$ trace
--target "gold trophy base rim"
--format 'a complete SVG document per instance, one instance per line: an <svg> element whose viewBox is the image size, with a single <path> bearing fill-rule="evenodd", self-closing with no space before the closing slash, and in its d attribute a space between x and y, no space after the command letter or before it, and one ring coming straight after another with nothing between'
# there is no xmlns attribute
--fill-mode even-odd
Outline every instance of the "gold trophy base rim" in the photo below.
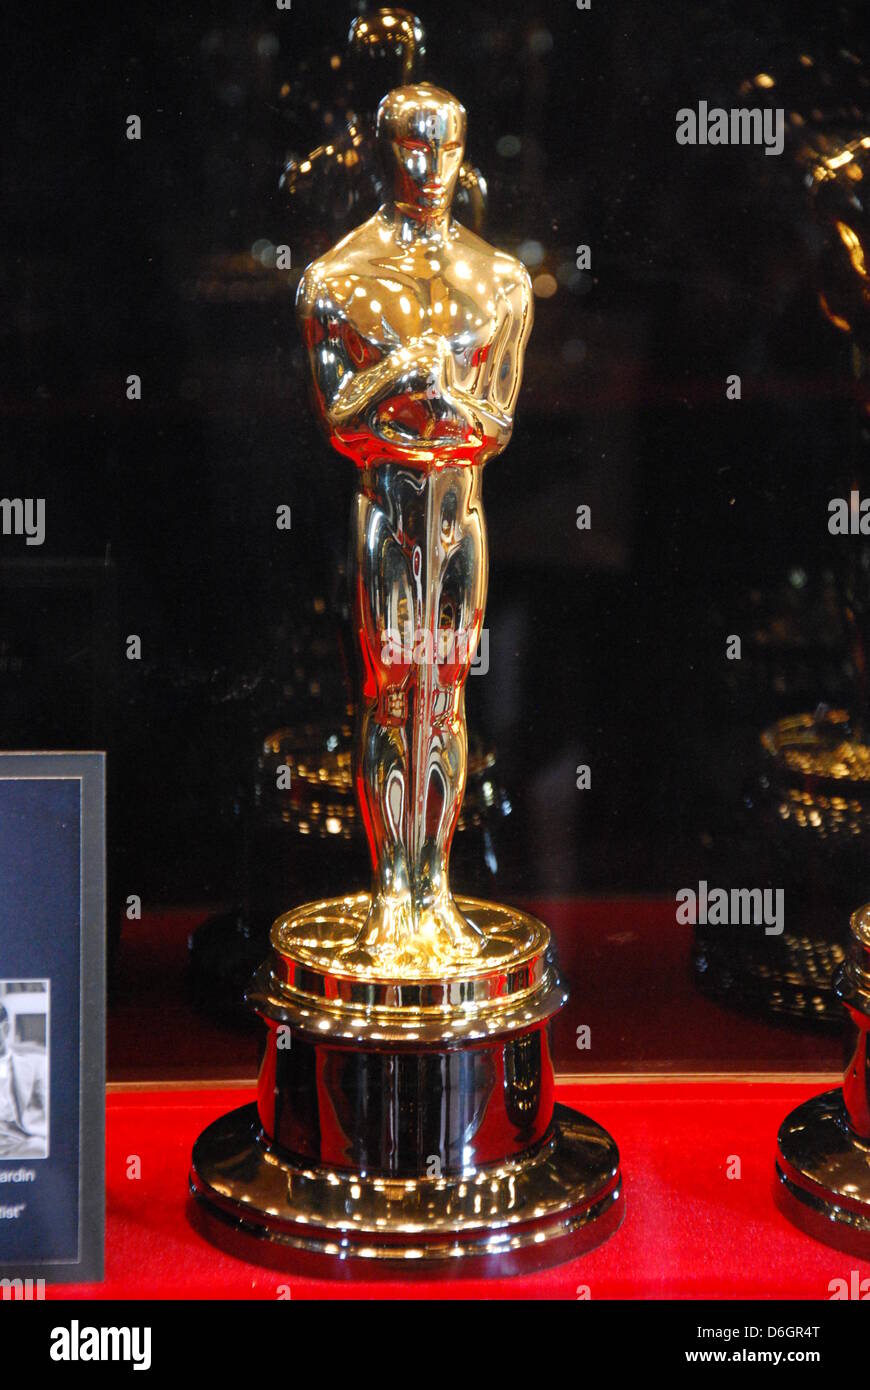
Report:
<svg viewBox="0 0 870 1390"><path fill-rule="evenodd" d="M277 919L271 931L271 954L250 984L245 998L264 1018L289 1025L311 1036L379 1045L406 1042L412 1045L432 1043L452 1047L526 1029L556 1013L566 999L550 950L550 932L542 922L520 909L463 897L456 898L458 909L481 925L487 935L487 949L477 959L436 972L397 978L384 973L345 966L344 949L364 923L371 899L365 892L308 904Z"/></svg>
<svg viewBox="0 0 870 1390"><path fill-rule="evenodd" d="M559 1104L547 1139L528 1153L458 1175L409 1179L312 1166L279 1151L262 1132L255 1103L223 1115L201 1134L194 1148L190 1175L191 1221L202 1236L226 1251L254 1263L336 1277L441 1277L452 1275L528 1273L570 1260L598 1246L618 1230L624 1216L624 1197L617 1145L601 1125ZM481 1215L481 1197L490 1202L492 1211Z"/></svg>
<svg viewBox="0 0 870 1390"><path fill-rule="evenodd" d="M369 964L354 959L349 950L365 927L373 899L367 891L307 903L279 917L273 925L270 938L273 951L317 973L373 985L427 986L435 982L481 982L543 956L549 946L550 934L546 926L525 910L460 895L454 901L459 912L478 926L484 936L483 946L478 954L441 962L432 957L424 968L409 968L404 965L394 969L379 964L375 955Z"/></svg>
<svg viewBox="0 0 870 1390"><path fill-rule="evenodd" d="M779 1210L801 1231L824 1243L859 1257L870 1258L870 1146L863 1144L850 1128L841 1088L808 1099L790 1113L779 1130L774 1195Z"/></svg>

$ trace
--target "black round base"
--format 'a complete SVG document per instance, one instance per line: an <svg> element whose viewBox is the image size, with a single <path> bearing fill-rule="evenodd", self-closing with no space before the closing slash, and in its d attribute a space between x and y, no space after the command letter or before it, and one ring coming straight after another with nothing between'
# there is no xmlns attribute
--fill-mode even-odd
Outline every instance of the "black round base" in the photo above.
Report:
<svg viewBox="0 0 870 1390"><path fill-rule="evenodd" d="M607 1132L592 1120L557 1104L548 1138L528 1153L458 1175L395 1178L308 1166L279 1152L261 1129L256 1105L247 1105L220 1118L205 1130L194 1147L190 1183L193 1225L211 1242L247 1261L329 1277L450 1277L482 1273L506 1275L533 1271L567 1261L599 1245L618 1229L625 1210L617 1147Z"/></svg>
<svg viewBox="0 0 870 1390"><path fill-rule="evenodd" d="M810 1236L836 1248L864 1258L870 1258L870 1147L861 1142L850 1127L840 1088L817 1096L797 1107L780 1126L774 1195L778 1207L793 1224Z"/></svg>

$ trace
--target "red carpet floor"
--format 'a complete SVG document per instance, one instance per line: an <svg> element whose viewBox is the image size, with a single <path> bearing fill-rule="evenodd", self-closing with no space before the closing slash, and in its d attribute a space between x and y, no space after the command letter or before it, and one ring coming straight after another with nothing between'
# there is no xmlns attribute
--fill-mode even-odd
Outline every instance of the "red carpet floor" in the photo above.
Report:
<svg viewBox="0 0 870 1390"><path fill-rule="evenodd" d="M186 1217L186 1182L190 1148L200 1130L223 1111L253 1098L251 1089L122 1091L109 1094L107 1123L107 1276L104 1285L55 1287L49 1297L276 1299L280 1285L289 1285L292 1298L510 1298L577 1299L587 1288L590 1298L761 1298L828 1299L831 1279L870 1276L870 1263L833 1251L794 1230L774 1206L771 1196L775 1133L788 1110L821 1087L804 1083L627 1082L560 1086L558 1099L586 1111L609 1128L621 1145L628 1211L622 1228L607 1244L576 1261L536 1275L497 1280L398 1283L329 1281L259 1269L213 1249L191 1230ZM733 1155L741 1160L742 1177L729 1180L725 1169ZM127 1178L129 1159L141 1157L141 1179Z"/></svg>

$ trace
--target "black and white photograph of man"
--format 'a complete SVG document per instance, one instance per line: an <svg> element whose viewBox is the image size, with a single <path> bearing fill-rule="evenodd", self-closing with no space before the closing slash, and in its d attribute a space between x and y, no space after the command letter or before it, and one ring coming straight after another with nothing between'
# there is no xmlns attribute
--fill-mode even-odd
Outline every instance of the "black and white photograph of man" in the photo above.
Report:
<svg viewBox="0 0 870 1390"><path fill-rule="evenodd" d="M47 1055L48 981L0 981L0 1159L46 1158L48 1153L48 1060Z"/></svg>

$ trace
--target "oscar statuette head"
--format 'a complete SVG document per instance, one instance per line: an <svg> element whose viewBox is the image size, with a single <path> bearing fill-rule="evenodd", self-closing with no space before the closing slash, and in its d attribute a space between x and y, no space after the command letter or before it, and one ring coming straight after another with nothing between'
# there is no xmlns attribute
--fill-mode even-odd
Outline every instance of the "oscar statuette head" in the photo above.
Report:
<svg viewBox="0 0 870 1390"><path fill-rule="evenodd" d="M403 216L424 221L441 219L449 213L463 161L466 135L466 112L461 103L449 93L426 82L394 89L382 101L377 112L377 140L387 182L397 209Z"/></svg>

